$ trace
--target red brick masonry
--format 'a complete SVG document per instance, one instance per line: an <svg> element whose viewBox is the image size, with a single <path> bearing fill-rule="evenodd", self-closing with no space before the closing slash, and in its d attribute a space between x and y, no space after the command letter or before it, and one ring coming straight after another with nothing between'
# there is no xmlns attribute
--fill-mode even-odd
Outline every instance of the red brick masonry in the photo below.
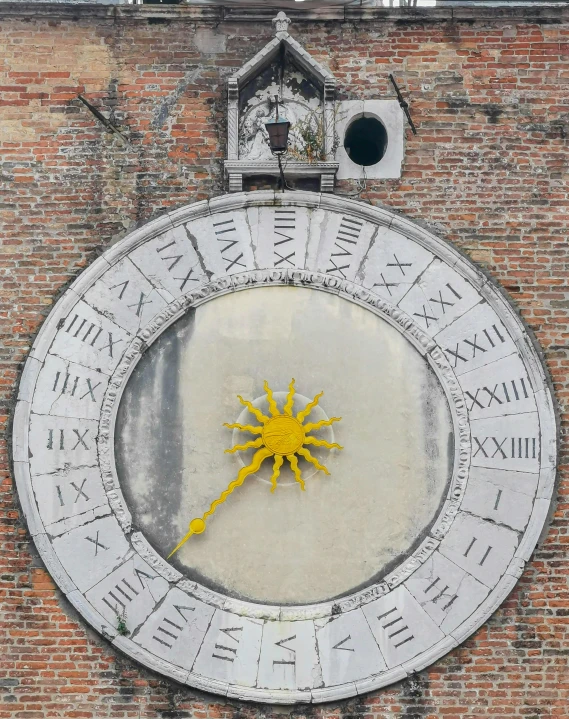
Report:
<svg viewBox="0 0 569 719"><path fill-rule="evenodd" d="M78 620L45 571L26 530L10 474L9 431L19 373L35 333L62 290L109 244L162 210L225 192L222 169L226 140L226 79L272 37L271 12L257 11L255 17L220 9L33 5L0 2L0 180L2 184L0 266L0 416L6 430L0 446L2 477L0 500L0 718L89 717L179 718L270 717L292 711L225 701L177 685L134 665ZM370 182L361 199L401 210L464 250L504 287L541 343L559 402L562 434L558 499L548 531L517 586L502 608L464 645L412 679L376 693L335 705L293 709L295 716L427 719L569 718L569 490L566 437L569 415L569 258L567 229L569 225L569 8L531 10L439 10L416 12L336 9L317 18L293 13L292 35L337 76L341 99L394 97L387 76L392 71L410 101L419 136L408 135L402 179ZM106 131L77 99L78 92L113 115L131 144ZM338 191L355 191L347 182Z"/></svg>

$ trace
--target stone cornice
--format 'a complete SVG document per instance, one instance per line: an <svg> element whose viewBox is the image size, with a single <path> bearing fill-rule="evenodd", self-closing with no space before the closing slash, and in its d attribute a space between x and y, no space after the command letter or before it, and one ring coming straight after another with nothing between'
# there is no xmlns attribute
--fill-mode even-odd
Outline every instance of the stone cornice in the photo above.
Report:
<svg viewBox="0 0 569 719"><path fill-rule="evenodd" d="M216 5L205 0L203 4L196 0L195 4L181 6L129 5L76 4L35 2L7 2L0 0L0 16L27 19L55 18L59 19L90 18L102 20L127 22L154 18L172 21L211 21L238 22L249 21L270 23L275 13L275 7L249 5L241 7ZM514 7L450 6L415 8L399 8L369 7L353 5L318 8L311 10L286 9L294 24L330 21L342 22L377 21L391 21L399 23L421 23L436 24L450 21L463 22L482 20L515 20L557 24L561 21L569 22L569 4L565 2L547 2L541 5L520 4Z"/></svg>

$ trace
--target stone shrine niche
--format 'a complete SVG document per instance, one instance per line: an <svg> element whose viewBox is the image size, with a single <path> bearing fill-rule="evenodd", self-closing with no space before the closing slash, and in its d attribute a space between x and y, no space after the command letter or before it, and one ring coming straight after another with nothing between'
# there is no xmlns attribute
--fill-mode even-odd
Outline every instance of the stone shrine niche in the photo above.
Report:
<svg viewBox="0 0 569 719"><path fill-rule="evenodd" d="M323 160L324 147L318 145L319 131L323 126L323 102L322 93L312 78L294 63L294 60L281 43L278 55L270 65L246 84L240 94L239 101L239 118L240 122L239 145L239 157L244 160L272 160L272 155L266 139L265 123L275 118L276 108L275 97L279 98L280 109L279 115L284 115L291 123L290 141L292 158L297 159ZM302 130L306 127L314 136L314 142L307 142L308 132Z"/></svg>
<svg viewBox="0 0 569 719"><path fill-rule="evenodd" d="M290 21L282 11L273 21L276 31L275 38L228 80L228 159L224 162L230 191L242 191L243 177L258 175L279 176L278 162L270 151L265 123L276 120L276 97L279 104L279 117L285 117L291 124L289 135L289 149L284 159L286 176L290 178L320 178L320 191L332 191L338 165L334 157L338 142L335 129L335 80L332 74L313 59L287 32Z"/></svg>

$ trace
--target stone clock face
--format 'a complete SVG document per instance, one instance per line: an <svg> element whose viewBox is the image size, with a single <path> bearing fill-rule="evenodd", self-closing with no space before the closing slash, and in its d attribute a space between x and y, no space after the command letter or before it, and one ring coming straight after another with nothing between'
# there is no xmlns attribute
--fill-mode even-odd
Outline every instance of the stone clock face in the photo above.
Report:
<svg viewBox="0 0 569 719"><path fill-rule="evenodd" d="M260 192L223 197L170 212L113 246L73 283L46 321L31 351L22 377L14 425L14 464L19 493L37 548L57 583L87 622L133 659L180 682L223 695L271 703L318 702L347 697L392 683L432 663L465 639L491 615L513 587L531 553L547 516L555 476L556 436L552 400L538 356L515 312L484 276L452 248L420 228L388 211L317 194Z"/></svg>

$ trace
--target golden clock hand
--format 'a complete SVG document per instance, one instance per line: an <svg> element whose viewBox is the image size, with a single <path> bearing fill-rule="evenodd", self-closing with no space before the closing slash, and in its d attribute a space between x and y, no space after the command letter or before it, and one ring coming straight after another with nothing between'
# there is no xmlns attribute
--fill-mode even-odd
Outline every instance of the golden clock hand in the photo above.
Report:
<svg viewBox="0 0 569 719"><path fill-rule="evenodd" d="M168 555L168 559L178 551L192 535L204 533L206 526L206 519L214 513L216 508L225 501L232 492L243 483L246 478L258 470L265 459L275 453L264 447L256 452L250 464L239 471L237 478L228 485L227 489L223 491L217 499L212 502L209 508L201 518L194 518L189 525L189 530L172 552Z"/></svg>

